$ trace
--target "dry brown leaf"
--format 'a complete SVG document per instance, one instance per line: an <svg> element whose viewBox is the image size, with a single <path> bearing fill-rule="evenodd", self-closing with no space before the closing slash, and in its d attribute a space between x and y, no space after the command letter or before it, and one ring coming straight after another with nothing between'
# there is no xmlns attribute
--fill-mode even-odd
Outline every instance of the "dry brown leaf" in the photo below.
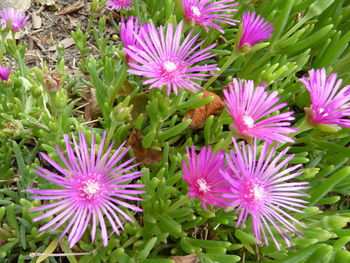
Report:
<svg viewBox="0 0 350 263"><path fill-rule="evenodd" d="M89 97L88 98L90 102L91 103L86 104L85 108L84 106L85 119L88 121L97 119L98 117L101 113L100 107L98 105L96 96L95 89L90 89L90 91L88 94Z"/></svg>
<svg viewBox="0 0 350 263"><path fill-rule="evenodd" d="M80 1L78 1L72 5L69 6L58 13L58 15L63 15L73 13L79 10L84 7L84 1L78 0Z"/></svg>
<svg viewBox="0 0 350 263"><path fill-rule="evenodd" d="M131 113L132 115L133 120L136 120L141 113L145 113L145 108L149 99L149 95L145 93L138 93L132 101L133 108Z"/></svg>
<svg viewBox="0 0 350 263"><path fill-rule="evenodd" d="M184 118L184 120L188 119L192 119L192 120L189 127L192 129L199 129L204 127L205 122L211 115L218 116L220 115L225 106L225 104L219 96L214 93L208 91L204 91L203 93L203 97L201 98L207 98L205 97L213 96L214 98L211 102L205 105L195 109L188 111Z"/></svg>
<svg viewBox="0 0 350 263"><path fill-rule="evenodd" d="M32 15L32 24L34 29L38 29L42 27L42 19L40 15L41 14L36 13L38 12L33 12Z"/></svg>
<svg viewBox="0 0 350 263"><path fill-rule="evenodd" d="M74 40L70 37L66 38L59 42L58 46L63 46L64 50L65 49L75 44ZM46 51L50 51L50 52L58 50L56 46L53 46L51 47Z"/></svg>
<svg viewBox="0 0 350 263"><path fill-rule="evenodd" d="M149 148L143 148L142 143L142 138L140 134L134 129L131 133L127 142L127 146L131 146L132 149L135 155L137 161L141 162L145 165L149 165L154 163L158 163L161 161L162 157L162 152Z"/></svg>
<svg viewBox="0 0 350 263"><path fill-rule="evenodd" d="M25 53L25 62L29 64L32 63L34 63L39 59L38 50L30 49Z"/></svg>
<svg viewBox="0 0 350 263"><path fill-rule="evenodd" d="M75 44L74 40L72 39L74 38L68 37L70 38L66 38L61 41L60 40L60 45L64 45L63 46L65 49Z"/></svg>
<svg viewBox="0 0 350 263"><path fill-rule="evenodd" d="M49 6L55 6L56 5L55 0L44 0L44 5Z"/></svg>
<svg viewBox="0 0 350 263"><path fill-rule="evenodd" d="M172 259L176 262L174 263L198 263L200 262L199 259L196 254L189 254L191 255L181 256L172 256L171 259Z"/></svg>
<svg viewBox="0 0 350 263"><path fill-rule="evenodd" d="M42 42L46 44L46 45L50 45L53 44L54 41L53 36L51 31L50 34L47 34L45 35L41 38Z"/></svg>

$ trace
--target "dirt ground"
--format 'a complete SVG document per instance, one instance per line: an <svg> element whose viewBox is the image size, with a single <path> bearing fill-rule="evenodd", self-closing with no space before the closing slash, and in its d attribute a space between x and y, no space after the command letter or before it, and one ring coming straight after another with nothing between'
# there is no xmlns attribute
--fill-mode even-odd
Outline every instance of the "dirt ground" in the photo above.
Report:
<svg viewBox="0 0 350 263"><path fill-rule="evenodd" d="M74 42L71 36L71 31L75 31L79 23L83 31L86 27L88 20L91 0L0 0L0 9L11 7L15 7L24 11L31 17L31 23L26 26L25 29L15 35L19 42L27 42L27 50L25 59L28 67L33 66L41 66L44 62L51 68L57 65L58 52L57 49L58 43L64 46L64 55L67 67L74 71L79 57L79 51L74 47Z"/></svg>

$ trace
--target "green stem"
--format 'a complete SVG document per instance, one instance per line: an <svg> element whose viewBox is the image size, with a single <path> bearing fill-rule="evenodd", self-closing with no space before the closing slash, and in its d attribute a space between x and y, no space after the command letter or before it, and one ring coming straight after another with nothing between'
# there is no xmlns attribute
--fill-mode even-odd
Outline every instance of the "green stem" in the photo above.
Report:
<svg viewBox="0 0 350 263"><path fill-rule="evenodd" d="M111 140L115 132L116 128L116 126L117 126L115 122L112 122L111 126L108 132L106 140L104 146L104 150L105 152L108 148Z"/></svg>
<svg viewBox="0 0 350 263"><path fill-rule="evenodd" d="M247 76L255 69L261 66L261 64L263 64L271 55L271 51L270 53L269 51L255 63L251 63L248 65L250 65L245 71L241 72L241 75L246 77Z"/></svg>
<svg viewBox="0 0 350 263"><path fill-rule="evenodd" d="M126 70L127 72L127 64L125 63L123 63L119 71L119 75L116 81L116 83L111 92L110 95L108 103L109 107L112 108L114 103L114 101L116 97L119 90L124 83L127 77Z"/></svg>
<svg viewBox="0 0 350 263"><path fill-rule="evenodd" d="M165 210L165 213L168 213L174 210L175 210L180 207L189 202L190 202L190 199L188 195L186 195L186 196L180 199L171 206Z"/></svg>
<svg viewBox="0 0 350 263"><path fill-rule="evenodd" d="M229 58L224 65L223 65L218 73L210 78L208 82L205 84L203 88L205 89L209 88L212 83L231 65L237 58L244 54L245 53L240 53L238 50L234 49L234 50Z"/></svg>
<svg viewBox="0 0 350 263"><path fill-rule="evenodd" d="M6 37L5 33L3 33L1 34L0 49L0 61L2 61L3 55L4 54Z"/></svg>
<svg viewBox="0 0 350 263"><path fill-rule="evenodd" d="M305 119L304 118L296 128L299 130L295 132L290 134L291 137L294 137L299 134L303 132L313 128L310 124L306 118Z"/></svg>
<svg viewBox="0 0 350 263"><path fill-rule="evenodd" d="M300 27L306 22L308 18L306 17L304 17L296 23L287 33L282 36L281 41L285 40L291 35Z"/></svg>

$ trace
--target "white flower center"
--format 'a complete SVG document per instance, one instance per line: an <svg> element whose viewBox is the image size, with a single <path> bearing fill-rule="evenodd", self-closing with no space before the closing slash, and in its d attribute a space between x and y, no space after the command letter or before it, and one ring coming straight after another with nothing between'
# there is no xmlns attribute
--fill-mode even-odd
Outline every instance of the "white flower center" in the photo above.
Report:
<svg viewBox="0 0 350 263"><path fill-rule="evenodd" d="M241 189L242 195L244 202L251 204L262 201L265 197L265 191L264 187L259 184L259 183L251 181L247 181L249 182L242 183Z"/></svg>
<svg viewBox="0 0 350 263"><path fill-rule="evenodd" d="M210 190L210 185L209 187L205 179L201 178L202 179L198 179L197 182L197 183L199 187L199 191L206 193L207 192Z"/></svg>
<svg viewBox="0 0 350 263"><path fill-rule="evenodd" d="M101 189L99 182L98 182L94 180L87 180L87 181L83 183L83 187L81 189L83 193L83 197L90 200L95 198L97 196Z"/></svg>
<svg viewBox="0 0 350 263"><path fill-rule="evenodd" d="M323 113L325 111L324 108L320 108L318 111L319 111L320 114L325 117L328 116L328 113ZM322 113L323 113L323 114Z"/></svg>
<svg viewBox="0 0 350 263"><path fill-rule="evenodd" d="M168 72L172 72L177 69L177 68L176 64L170 61L167 61L163 63L164 69Z"/></svg>
<svg viewBox="0 0 350 263"><path fill-rule="evenodd" d="M262 200L264 196L264 189L261 187L257 185L255 185L253 189L253 193L256 200Z"/></svg>
<svg viewBox="0 0 350 263"><path fill-rule="evenodd" d="M254 121L252 117L248 116L244 116L243 119L244 124L249 128L255 127L254 126Z"/></svg>
<svg viewBox="0 0 350 263"><path fill-rule="evenodd" d="M192 14L195 16L200 16L201 14L201 13L198 7L194 6L192 6L191 9Z"/></svg>

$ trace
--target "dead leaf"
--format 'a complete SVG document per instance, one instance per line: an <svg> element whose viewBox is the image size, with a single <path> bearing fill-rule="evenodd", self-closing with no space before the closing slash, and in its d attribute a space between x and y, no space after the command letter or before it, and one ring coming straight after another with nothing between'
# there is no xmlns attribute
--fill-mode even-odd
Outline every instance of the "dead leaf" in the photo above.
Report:
<svg viewBox="0 0 350 263"><path fill-rule="evenodd" d="M145 108L149 99L149 94L145 93L138 93L132 101L133 108L131 113L132 115L133 120L136 120L141 113L145 113Z"/></svg>
<svg viewBox="0 0 350 263"><path fill-rule="evenodd" d="M49 6L54 6L56 4L55 1L56 0L44 0L44 5Z"/></svg>
<svg viewBox="0 0 350 263"><path fill-rule="evenodd" d="M34 29L38 29L42 27L42 19L40 15L36 12L33 12L32 15L32 21L33 27Z"/></svg>
<svg viewBox="0 0 350 263"><path fill-rule="evenodd" d="M192 129L199 129L204 127L205 122L211 115L218 116L220 115L225 106L225 104L220 97L216 94L208 91L204 91L203 94L202 98L207 98L205 97L213 96L214 98L211 102L205 105L195 109L188 111L183 119L183 120L192 119L192 120L189 127Z"/></svg>
<svg viewBox="0 0 350 263"><path fill-rule="evenodd" d="M142 138L141 136L135 128L131 133L129 137L126 145L131 147L135 155L137 161L141 162L145 165L149 165L154 163L158 163L161 161L162 157L162 152L149 148L143 148L142 143Z"/></svg>
<svg viewBox="0 0 350 263"><path fill-rule="evenodd" d="M7 243L7 241L1 238L0 239L0 248Z"/></svg>
<svg viewBox="0 0 350 263"><path fill-rule="evenodd" d="M58 13L58 15L63 15L73 13L79 10L84 7L84 1L78 0L80 1L78 1L72 5L69 6Z"/></svg>
<svg viewBox="0 0 350 263"><path fill-rule="evenodd" d="M74 40L70 37L68 38L66 38L59 42L58 46L63 46L64 50L65 49L75 44ZM56 46L53 46L51 47L46 51L50 51L50 52L58 50Z"/></svg>
<svg viewBox="0 0 350 263"><path fill-rule="evenodd" d="M181 256L172 256L171 259L172 259L176 262L174 263L198 263L200 262L198 256L195 254L189 254L191 255Z"/></svg>
<svg viewBox="0 0 350 263"><path fill-rule="evenodd" d="M29 49L25 54L25 62L29 64L31 63L35 63L37 61L39 57L38 55L38 51L37 50Z"/></svg>
<svg viewBox="0 0 350 263"><path fill-rule="evenodd" d="M91 88L89 93L88 94L88 100L91 102L85 105L87 106L84 107L85 119L88 121L97 119L98 117L101 113L100 107L98 105L96 96L95 91L96 90Z"/></svg>
<svg viewBox="0 0 350 263"><path fill-rule="evenodd" d="M41 38L42 42L46 44L47 45L51 45L54 41L53 36L51 31L50 34L45 35Z"/></svg>
<svg viewBox="0 0 350 263"><path fill-rule="evenodd" d="M61 43L58 44L63 45L64 49L65 49L75 44L74 40L72 39L74 38L68 37L70 38L66 38L59 42Z"/></svg>

